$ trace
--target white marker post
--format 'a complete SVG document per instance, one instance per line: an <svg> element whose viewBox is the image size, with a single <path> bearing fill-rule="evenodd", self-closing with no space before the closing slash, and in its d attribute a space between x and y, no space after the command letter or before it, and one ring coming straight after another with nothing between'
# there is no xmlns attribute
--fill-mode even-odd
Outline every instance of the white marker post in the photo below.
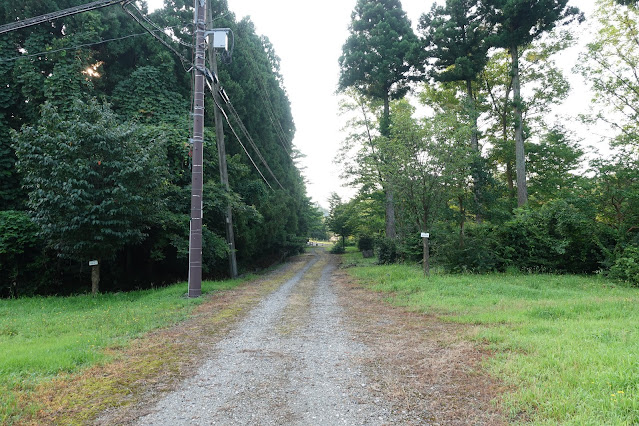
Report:
<svg viewBox="0 0 639 426"><path fill-rule="evenodd" d="M421 236L423 240L423 264L424 276L429 276L429 233L421 232Z"/></svg>

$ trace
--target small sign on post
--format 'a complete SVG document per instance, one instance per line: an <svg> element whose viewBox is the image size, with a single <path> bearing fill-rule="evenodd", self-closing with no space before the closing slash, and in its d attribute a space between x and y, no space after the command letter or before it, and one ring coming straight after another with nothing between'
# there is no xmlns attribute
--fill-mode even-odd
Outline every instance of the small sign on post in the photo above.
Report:
<svg viewBox="0 0 639 426"><path fill-rule="evenodd" d="M90 261L89 262L89 266L97 266L99 262L97 261L99 260L92 260Z"/></svg>
<svg viewBox="0 0 639 426"><path fill-rule="evenodd" d="M429 233L426 233L422 232L421 235L422 238L429 238Z"/></svg>

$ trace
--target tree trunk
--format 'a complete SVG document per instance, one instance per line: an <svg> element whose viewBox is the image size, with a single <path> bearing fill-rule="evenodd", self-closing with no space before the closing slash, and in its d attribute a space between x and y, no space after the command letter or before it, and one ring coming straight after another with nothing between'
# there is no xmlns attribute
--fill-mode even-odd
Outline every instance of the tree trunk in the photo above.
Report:
<svg viewBox="0 0 639 426"><path fill-rule="evenodd" d="M384 99L383 111L383 115L380 124L380 133L382 136L387 138L390 137L390 105L389 94Z"/></svg>
<svg viewBox="0 0 639 426"><path fill-rule="evenodd" d="M523 134L523 125L522 102L520 91L518 52L518 48L515 44L510 50L512 61L513 82L514 104L515 126L516 163L517 192L518 204L519 208L527 204L528 197L527 192L526 174L525 165L525 156Z"/></svg>
<svg viewBox="0 0 639 426"><path fill-rule="evenodd" d="M514 185L513 172L512 165L510 161L506 161L506 178L509 191L511 198L514 198Z"/></svg>
<svg viewBox="0 0 639 426"><path fill-rule="evenodd" d="M478 116L474 99L471 80L466 80L467 88L467 93L469 104L471 107L470 115L471 119L471 147L476 154L476 157L472 164L473 192L474 201L477 209L476 214L476 223L482 223L481 208L481 203L480 172L479 168L481 167L479 160L481 155L478 142Z"/></svg>
<svg viewBox="0 0 639 426"><path fill-rule="evenodd" d="M394 195L393 190L389 188L390 184L387 184L385 188L386 204L385 215L386 237L393 239L397 238L394 200ZM384 99L383 116L380 125L380 132L383 137L388 138L390 137L390 105L389 94ZM382 162L386 162L386 159L382 157Z"/></svg>
<svg viewBox="0 0 639 426"><path fill-rule="evenodd" d="M396 229L394 198L394 192L390 189L385 189L386 201L386 213L385 211L386 237L394 240L397 236Z"/></svg>
<svg viewBox="0 0 639 426"><path fill-rule="evenodd" d="M422 238L423 242L423 267L424 275L429 277L429 238Z"/></svg>
<svg viewBox="0 0 639 426"><path fill-rule="evenodd" d="M458 198L460 213L460 222L459 243L459 247L463 249L464 245L465 229L465 211L463 203L463 198L462 196L458 197Z"/></svg>
<svg viewBox="0 0 639 426"><path fill-rule="evenodd" d="M98 259L98 264L91 267L91 275L92 291L92 295L96 295L99 291L100 275L100 266L101 260Z"/></svg>

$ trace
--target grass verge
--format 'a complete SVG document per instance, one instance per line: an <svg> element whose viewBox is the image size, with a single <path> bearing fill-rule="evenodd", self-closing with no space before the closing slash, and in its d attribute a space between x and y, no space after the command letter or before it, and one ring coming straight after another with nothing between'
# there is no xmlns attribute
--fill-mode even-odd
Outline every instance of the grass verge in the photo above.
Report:
<svg viewBox="0 0 639 426"><path fill-rule="evenodd" d="M435 316L446 321L475 325L473 338L486 343L495 354L488 363L488 369L511 389L502 398L502 406L511 421L540 424L639 424L639 289L624 287L597 277L546 275L518 275L500 274L478 275L434 275L426 279L417 267L393 265L350 268L349 272L375 291L389 293L393 303Z"/></svg>
<svg viewBox="0 0 639 426"><path fill-rule="evenodd" d="M126 347L131 340L153 330L170 326L186 319L197 306L204 302L207 298L189 299L183 297L187 285L180 284L161 289L111 294L104 294L93 297L86 295L70 297L41 297L12 300L0 300L0 424L11 424L32 416L40 409L39 404L25 401L30 399L28 395L55 378L75 373L90 366L102 364L113 359L116 349ZM203 282L202 287L203 294L234 288L247 279L215 282Z"/></svg>

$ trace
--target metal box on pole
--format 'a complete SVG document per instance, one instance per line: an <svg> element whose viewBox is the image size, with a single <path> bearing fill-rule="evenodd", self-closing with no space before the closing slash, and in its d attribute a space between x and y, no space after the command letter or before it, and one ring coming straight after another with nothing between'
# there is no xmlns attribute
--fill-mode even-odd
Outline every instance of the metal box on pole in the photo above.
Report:
<svg viewBox="0 0 639 426"><path fill-rule="evenodd" d="M226 31L220 30L213 30L212 32L211 30L213 37L213 48L217 49L221 49L228 50L228 34Z"/></svg>

